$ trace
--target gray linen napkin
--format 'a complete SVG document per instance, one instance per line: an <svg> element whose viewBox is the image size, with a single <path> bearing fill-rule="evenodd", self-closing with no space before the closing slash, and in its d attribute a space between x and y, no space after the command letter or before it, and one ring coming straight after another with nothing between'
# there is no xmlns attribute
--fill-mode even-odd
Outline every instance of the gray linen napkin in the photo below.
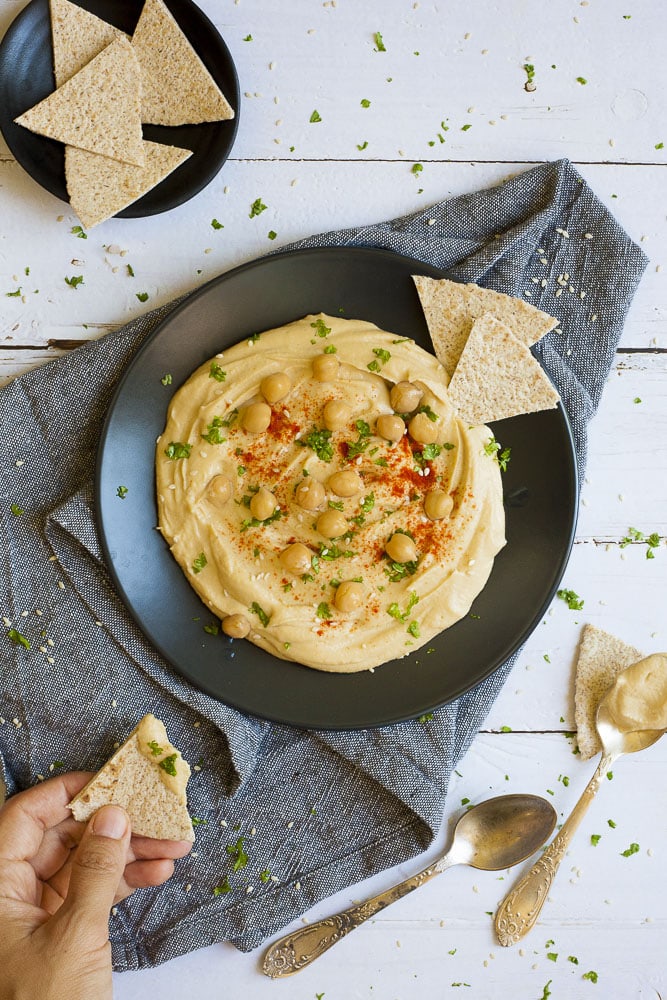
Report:
<svg viewBox="0 0 667 1000"><path fill-rule="evenodd" d="M175 876L163 889L137 891L110 919L115 970L145 968L214 942L227 940L248 951L323 897L426 849L441 822L450 774L470 744L512 666L512 661L466 696L434 713L433 718L379 729L340 733L303 731L246 717L193 687L173 671L144 638L115 593L103 564L95 523L92 481L99 430L115 385L138 348L172 305L140 317L120 330L13 381L0 391L3 446L0 458L0 553L4 636L0 688L0 766L10 794L59 769L98 768L146 710L164 719L171 737L196 767L189 788L189 809L200 821L194 855L178 863ZM559 317L561 324L535 350L561 393L573 425L581 470L584 465L587 422L595 411L631 299L647 261L568 161L537 166L493 189L447 200L418 213L380 224L312 237L297 246L365 245L391 249L448 270L449 276L521 296ZM11 640L11 628L27 638L31 648Z"/></svg>

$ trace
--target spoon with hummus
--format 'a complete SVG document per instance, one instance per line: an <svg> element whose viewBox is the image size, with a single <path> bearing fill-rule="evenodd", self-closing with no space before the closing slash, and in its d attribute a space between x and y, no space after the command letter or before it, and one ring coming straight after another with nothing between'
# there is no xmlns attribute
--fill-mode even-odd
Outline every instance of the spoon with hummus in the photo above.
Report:
<svg viewBox="0 0 667 1000"><path fill-rule="evenodd" d="M280 978L291 975L308 965L359 925L449 867L464 863L480 870L495 871L511 867L535 853L555 828L556 813L551 804L540 796L529 794L509 794L488 799L468 809L457 822L450 850L421 872L360 904L349 908L335 915L304 926L280 938L269 947L263 959L262 970L269 978Z"/></svg>
<svg viewBox="0 0 667 1000"><path fill-rule="evenodd" d="M609 771L614 761L623 754L633 753L651 746L667 731L667 654L653 654L633 664L620 672L598 706L596 717L596 725L602 746L602 756L595 772L569 817L547 849L504 899L496 912L495 927L500 943L505 946L515 944L528 933L537 920L564 855L603 778Z"/></svg>

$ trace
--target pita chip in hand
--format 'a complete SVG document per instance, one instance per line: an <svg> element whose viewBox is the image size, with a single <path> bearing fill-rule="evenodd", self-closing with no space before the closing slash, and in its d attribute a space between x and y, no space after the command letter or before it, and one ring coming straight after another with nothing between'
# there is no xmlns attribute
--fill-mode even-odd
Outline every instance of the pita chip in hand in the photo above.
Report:
<svg viewBox="0 0 667 1000"><path fill-rule="evenodd" d="M459 416L473 425L486 423L518 415L557 407L559 396L541 367L526 345L513 335L507 326L488 313L474 321L469 336L448 387L448 395Z"/></svg>
<svg viewBox="0 0 667 1000"><path fill-rule="evenodd" d="M159 839L194 841L194 831L187 808L186 787L190 774L190 768L177 749L169 742L164 724L152 714L146 714L127 739L102 768L68 804L77 821L86 821L102 806L112 804L122 806L129 815L133 834Z"/></svg>
<svg viewBox="0 0 667 1000"><path fill-rule="evenodd" d="M70 146L65 149L65 168L67 189L71 205L84 227L89 229L115 215L150 191L193 154L189 150L144 140L145 164L141 167L119 161Z"/></svg>
<svg viewBox="0 0 667 1000"><path fill-rule="evenodd" d="M55 77L56 87L60 87L112 42L118 38L126 37L122 31L69 0L49 0Z"/></svg>
<svg viewBox="0 0 667 1000"><path fill-rule="evenodd" d="M67 144L142 167L144 160L140 110L141 80L138 62L131 44L123 37L114 41L53 93L14 121L34 132Z"/></svg>
<svg viewBox="0 0 667 1000"><path fill-rule="evenodd" d="M173 126L232 119L234 112L213 78L162 0L146 0L132 38L132 43L140 64L143 82L142 105L142 121L146 123Z"/></svg>
<svg viewBox="0 0 667 1000"><path fill-rule="evenodd" d="M488 313L505 324L516 338L526 345L531 346L557 325L558 320L520 299L473 284L464 284L446 279L434 279L426 276L412 275L418 293L436 356L451 377L462 353L475 320Z"/></svg>

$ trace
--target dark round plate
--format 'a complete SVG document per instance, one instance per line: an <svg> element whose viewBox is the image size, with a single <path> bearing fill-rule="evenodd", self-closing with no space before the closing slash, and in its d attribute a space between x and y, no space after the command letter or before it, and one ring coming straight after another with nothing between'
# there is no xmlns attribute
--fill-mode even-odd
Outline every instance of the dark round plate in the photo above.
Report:
<svg viewBox="0 0 667 1000"><path fill-rule="evenodd" d="M192 150L194 154L174 172L140 199L118 213L118 217L137 218L164 212L185 202L202 190L217 174L229 155L238 129L240 102L239 82L229 50L214 26L192 0L164 0L178 23L235 111L235 118L227 121L173 127L150 125L143 126L143 138ZM33 133L14 123L14 119L50 94L55 88L48 0L31 0L12 23L0 45L0 129L13 155L34 180L63 201L68 201L64 168L64 144ZM78 5L129 34L134 31L144 0L78 0Z"/></svg>
<svg viewBox="0 0 667 1000"><path fill-rule="evenodd" d="M578 498L575 456L569 424L562 408L504 420L491 428L503 447L511 447L511 461L504 475L507 545L496 559L488 584L474 603L472 613L416 652L367 672L346 675L326 673L278 659L247 642L205 633L204 626L214 620L188 583L157 529L154 477L154 443L164 427L171 395L201 363L245 337L319 311L369 320L430 350L430 341L411 273L443 276L429 266L386 251L356 248L328 248L272 255L223 274L187 298L157 328L133 360L116 391L102 432L97 471L97 508L103 548L118 590L143 631L171 664L195 684L225 702L257 716L308 728L345 729L383 725L419 716L463 694L492 673L516 650L540 621L563 575L573 540ZM129 489L123 501L115 495L120 484ZM169 389L160 382L166 372L174 379Z"/></svg>

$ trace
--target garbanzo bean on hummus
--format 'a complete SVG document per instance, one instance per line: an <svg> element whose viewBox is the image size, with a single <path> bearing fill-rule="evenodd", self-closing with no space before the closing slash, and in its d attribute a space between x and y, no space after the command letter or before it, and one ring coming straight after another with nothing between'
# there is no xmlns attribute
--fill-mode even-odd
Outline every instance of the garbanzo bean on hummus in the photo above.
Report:
<svg viewBox="0 0 667 1000"><path fill-rule="evenodd" d="M251 337L202 364L175 394L156 452L159 527L187 578L230 636L249 639L272 654L322 670L344 672L364 670L413 651L464 616L487 581L496 553L504 546L504 516L499 467L487 446L492 434L486 426L470 427L458 418L447 398L447 376L437 359L409 340L381 330L370 323L319 314Z"/></svg>

